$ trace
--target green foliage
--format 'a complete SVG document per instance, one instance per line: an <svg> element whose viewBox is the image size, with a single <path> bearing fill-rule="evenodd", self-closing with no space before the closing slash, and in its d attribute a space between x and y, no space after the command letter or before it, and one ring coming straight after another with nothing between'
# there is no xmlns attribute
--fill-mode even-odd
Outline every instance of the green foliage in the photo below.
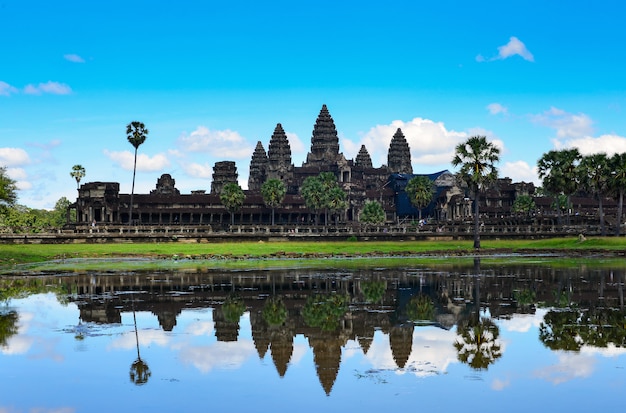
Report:
<svg viewBox="0 0 626 413"><path fill-rule="evenodd" d="M311 327L320 328L325 331L331 331L336 330L339 326L339 322L346 313L348 309L349 296L342 294L333 294L323 295L319 294L308 298L306 303L301 312L303 318L306 324Z"/></svg>
<svg viewBox="0 0 626 413"><path fill-rule="evenodd" d="M127 125L126 130L127 139L130 144L137 150L139 146L144 143L149 133L148 129L145 126L143 122L133 121Z"/></svg>
<svg viewBox="0 0 626 413"><path fill-rule="evenodd" d="M372 303L377 303L381 301L383 297L386 290L386 285L384 281L363 281L360 287L363 294L367 302Z"/></svg>
<svg viewBox="0 0 626 413"><path fill-rule="evenodd" d="M264 307L262 311L262 317L270 326L274 326L283 325L287 318L287 309L285 305L280 297L272 297L266 301Z"/></svg>
<svg viewBox="0 0 626 413"><path fill-rule="evenodd" d="M238 323L241 317L244 313L246 308L242 298L237 296L229 296L224 302L222 306L222 311L224 315L224 319L228 322L233 323Z"/></svg>
<svg viewBox="0 0 626 413"><path fill-rule="evenodd" d="M307 207L317 212L325 209L338 212L348 207L345 200L345 192L338 186L335 175L331 172L323 172L315 177L307 177L300 188L300 193L304 200Z"/></svg>
<svg viewBox="0 0 626 413"><path fill-rule="evenodd" d="M369 201L365 203L362 213L359 218L361 222L368 224L376 225L381 224L385 222L385 213L380 203L376 201Z"/></svg>
<svg viewBox="0 0 626 413"><path fill-rule="evenodd" d="M421 220L421 210L429 205L432 200L435 193L435 187L432 181L428 177L420 175L421 176L416 176L409 180L405 189L408 197L411 203L419 212L419 217Z"/></svg>
<svg viewBox="0 0 626 413"><path fill-rule="evenodd" d="M529 216L536 210L536 205L534 200L531 196L527 195L519 195L515 200L512 207L513 212L517 214L523 214Z"/></svg>
<svg viewBox="0 0 626 413"><path fill-rule="evenodd" d="M22 205L15 205L5 209L3 214L0 214L0 232L23 233L38 233L47 231L53 228L61 228L66 222L67 207L71 204L67 198L63 197L56 202L54 210L50 211L41 209L31 209ZM76 211L72 211L74 216Z"/></svg>
<svg viewBox="0 0 626 413"><path fill-rule="evenodd" d="M224 185L220 194L220 201L231 214L231 224L234 224L234 214L243 206L245 198L245 194L239 185L235 183L228 183Z"/></svg>
<svg viewBox="0 0 626 413"><path fill-rule="evenodd" d="M140 386L141 385L146 384L151 376L151 372L149 367L147 363L140 358L138 358L132 363L129 374L130 381L136 385Z"/></svg>
<svg viewBox="0 0 626 413"><path fill-rule="evenodd" d="M4 208L13 206L17 200L17 190L16 181L10 178L7 173L6 167L2 166L0 169L0 214L2 214Z"/></svg>
<svg viewBox="0 0 626 413"><path fill-rule="evenodd" d="M279 179L271 178L264 182L261 187L261 193L265 204L272 209L272 220L271 224L274 225L274 208L280 205L283 201L286 194L286 187L284 183Z"/></svg>
<svg viewBox="0 0 626 413"><path fill-rule="evenodd" d="M527 289L522 290L517 290L513 292L513 297L516 302L518 307L526 308L531 306L535 304L536 300L536 295L534 291Z"/></svg>

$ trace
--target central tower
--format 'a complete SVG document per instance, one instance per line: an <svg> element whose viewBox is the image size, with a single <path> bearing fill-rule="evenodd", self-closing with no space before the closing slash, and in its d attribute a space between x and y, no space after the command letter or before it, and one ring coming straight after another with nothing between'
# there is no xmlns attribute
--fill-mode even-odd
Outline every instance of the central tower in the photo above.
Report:
<svg viewBox="0 0 626 413"><path fill-rule="evenodd" d="M307 156L306 164L303 166L314 167L324 166L332 164L337 165L338 161L344 157L339 152L339 142L336 127L326 105L324 104L319 114L313 129L311 141L311 149Z"/></svg>

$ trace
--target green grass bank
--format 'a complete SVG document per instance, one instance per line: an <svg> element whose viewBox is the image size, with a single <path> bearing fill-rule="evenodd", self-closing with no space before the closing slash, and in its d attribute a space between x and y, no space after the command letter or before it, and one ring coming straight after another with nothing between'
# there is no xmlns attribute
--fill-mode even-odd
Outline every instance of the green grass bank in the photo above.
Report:
<svg viewBox="0 0 626 413"><path fill-rule="evenodd" d="M623 256L626 251L626 238L602 237L580 240L576 237L533 240L495 240L481 241L481 250L477 253L472 247L472 241L372 241L302 242L250 242L228 243L147 243L75 244L38 244L0 245L0 267L62 259L85 258L169 258L173 257L230 260L273 258L284 257L298 259L338 257L365 258L375 256L442 255L455 255L462 256L475 255L488 256L498 254L531 254L549 253L580 257L598 255Z"/></svg>

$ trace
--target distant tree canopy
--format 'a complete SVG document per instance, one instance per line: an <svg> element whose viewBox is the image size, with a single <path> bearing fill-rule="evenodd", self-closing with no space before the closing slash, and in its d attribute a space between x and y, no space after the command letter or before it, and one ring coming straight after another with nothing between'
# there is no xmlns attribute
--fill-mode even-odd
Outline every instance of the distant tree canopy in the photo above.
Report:
<svg viewBox="0 0 626 413"><path fill-rule="evenodd" d="M17 200L17 190L16 181L9 177L6 170L6 167L0 167L0 208L9 207L14 205Z"/></svg>
<svg viewBox="0 0 626 413"><path fill-rule="evenodd" d="M21 233L35 233L44 232L53 228L60 228L67 223L67 209L71 203L67 198L63 197L56 202L54 210L36 209L32 209L22 205L16 205L4 208L4 212L0 213L0 232ZM75 211L71 211L73 216L75 216ZM72 220L72 215L69 219Z"/></svg>

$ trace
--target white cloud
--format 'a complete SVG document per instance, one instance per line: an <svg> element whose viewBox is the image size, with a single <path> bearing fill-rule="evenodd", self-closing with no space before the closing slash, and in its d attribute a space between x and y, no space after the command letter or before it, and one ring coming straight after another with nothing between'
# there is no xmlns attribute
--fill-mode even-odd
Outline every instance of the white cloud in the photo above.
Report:
<svg viewBox="0 0 626 413"><path fill-rule="evenodd" d="M511 178L513 182L532 182L537 185L541 185L541 181L538 176L536 166L530 166L526 161L518 160L520 161L506 162L499 168L499 176Z"/></svg>
<svg viewBox="0 0 626 413"><path fill-rule="evenodd" d="M594 137L588 136L576 139L572 139L564 141L554 140L557 149L573 147L577 147L582 155L588 155L598 153L605 153L610 156L616 153L621 153L626 152L626 137L610 134L608 135L602 135L598 137Z"/></svg>
<svg viewBox="0 0 626 413"><path fill-rule="evenodd" d="M213 170L211 165L207 163L203 164L194 163L183 164L183 168L187 174L193 177L200 178L211 178Z"/></svg>
<svg viewBox="0 0 626 413"><path fill-rule="evenodd" d="M486 59L480 54L476 56L476 61L479 62L492 61L499 60L503 60L513 56L518 55L527 61L534 62L534 57L532 53L526 48L525 44L516 37L512 36L507 44L498 47L498 55L490 59Z"/></svg>
<svg viewBox="0 0 626 413"><path fill-rule="evenodd" d="M9 96L12 94L18 93L18 89L3 81L0 81L0 96Z"/></svg>
<svg viewBox="0 0 626 413"><path fill-rule="evenodd" d="M167 157L163 154L157 154L151 157L145 154L138 154L137 159L137 170L146 172L163 170L165 168L170 166L170 163ZM134 163L134 153L129 151L123 151L119 152L104 150L104 154L110 159L120 166L125 170L133 171Z"/></svg>
<svg viewBox="0 0 626 413"><path fill-rule="evenodd" d="M6 147L4 148L0 148L0 166L10 167L11 166L18 166L25 165L30 163L30 159L28 153L24 150L20 148L14 148Z"/></svg>
<svg viewBox="0 0 626 413"><path fill-rule="evenodd" d="M550 366L539 369L534 372L535 376L546 380L556 385L578 378L582 378L589 377L593 372L595 367L596 361L594 357L580 353L564 352L558 351L558 363Z"/></svg>
<svg viewBox="0 0 626 413"><path fill-rule="evenodd" d="M591 135L593 131L591 118L584 113L574 114L570 113L558 108L552 107L540 114L531 116L531 121L552 128L556 130L558 139L573 138L579 138Z"/></svg>
<svg viewBox="0 0 626 413"><path fill-rule="evenodd" d="M82 57L76 54L65 54L64 57L65 60L75 63L84 63L85 61Z"/></svg>
<svg viewBox="0 0 626 413"><path fill-rule="evenodd" d="M44 83L40 83L36 86L32 84L27 85L24 89L24 93L28 94L39 95L44 94L66 95L72 93L71 88L67 84L50 81Z"/></svg>
<svg viewBox="0 0 626 413"><path fill-rule="evenodd" d="M492 103L488 105L487 105L486 109L493 115L500 114L506 114L508 113L508 109L500 104L501 103Z"/></svg>
<svg viewBox="0 0 626 413"><path fill-rule="evenodd" d="M21 168L7 168L6 173L7 171L7 176L15 181L17 189L22 190L27 190L32 189L33 185L28 179L29 177L25 169Z"/></svg>
<svg viewBox="0 0 626 413"><path fill-rule="evenodd" d="M505 59L514 55L518 55L528 61L534 61L534 57L526 47L524 43L519 40L518 38L513 36L506 45L498 47L499 57L501 59Z"/></svg>
<svg viewBox="0 0 626 413"><path fill-rule="evenodd" d="M203 153L208 153L221 159L240 159L249 158L252 154L254 149L238 132L229 130L212 130L200 125L197 129L189 134L183 133L178 139L178 143L182 150L186 152Z"/></svg>
<svg viewBox="0 0 626 413"><path fill-rule="evenodd" d="M355 157L361 145L365 145L371 157L375 168L387 162L387 155L391 139L397 129L401 129L410 147L414 172L421 173L421 165L449 165L454 153L455 146L469 136L467 132L460 132L447 129L443 123L421 118L415 118L408 122L396 120L387 125L377 125L372 127L357 143L346 138L342 140L342 147L346 149L345 154L347 158Z"/></svg>
<svg viewBox="0 0 626 413"><path fill-rule="evenodd" d="M237 369L249 359L256 355L256 351L253 342L249 340L239 340L235 342L216 342L209 346L191 346L180 349L180 360L185 364L190 364L203 373L207 373L214 369Z"/></svg>
<svg viewBox="0 0 626 413"><path fill-rule="evenodd" d="M558 150L569 148L578 148L582 155L587 155L597 153L605 153L609 155L616 153L626 152L626 137L620 136L616 134L605 134L597 137L593 136L593 121L589 116L583 113L573 114L558 108L552 107L540 114L531 116L531 121L538 124L554 129L557 133L553 141L554 148Z"/></svg>

